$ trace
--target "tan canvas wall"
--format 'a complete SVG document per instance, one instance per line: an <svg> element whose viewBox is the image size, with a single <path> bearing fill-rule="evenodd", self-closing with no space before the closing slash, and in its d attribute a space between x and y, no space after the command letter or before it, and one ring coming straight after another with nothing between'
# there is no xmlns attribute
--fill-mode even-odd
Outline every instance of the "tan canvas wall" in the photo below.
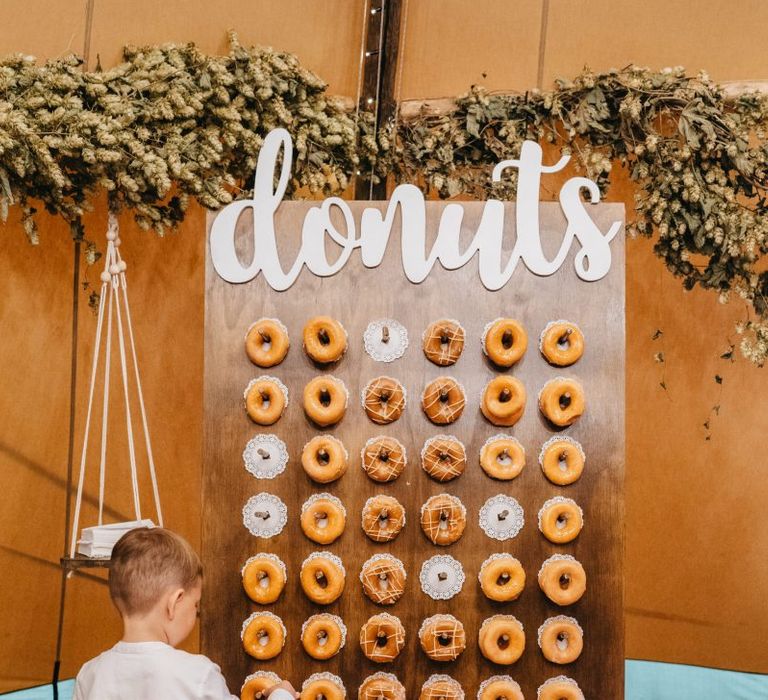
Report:
<svg viewBox="0 0 768 700"><path fill-rule="evenodd" d="M627 654L632 657L768 672L768 665L755 642L754 630L768 628L768 613L762 601L768 585L768 565L761 554L768 546L768 533L759 526L768 489L760 476L762 437L768 427L768 415L756 400L765 375L739 359L734 365L720 359L732 321L744 314L741 305L720 306L709 293L686 293L652 255L648 240L628 242L627 304L628 366L626 574ZM72 254L62 223L46 219L40 248L29 248L18 225L6 225L0 237L0 439L0 565L7 574L0 592L0 691L47 681L52 666L59 583L57 563L61 551L67 438ZM402 99L453 95L478 82L495 89L525 89L559 75L575 75L585 62L598 69L635 62L656 67L680 63L692 70L706 68L720 80L768 78L768 56L759 49L768 11L763 3L702 1L693 14L688 3L611 3L595 0L506 3L487 0L408 0L399 89ZM105 66L118 61L122 43L195 40L206 51L224 51L228 27L238 30L242 40L294 51L339 94L356 95L363 6L358 1L223 3L167 2L40 2L0 3L0 54L16 51L47 57L88 48L93 66L97 52ZM123 222L124 253L128 261L131 297L167 522L198 544L199 522L204 224L202 211L193 210L179 232L160 240ZM73 676L81 662L111 643L120 631L101 578L78 576L69 585L63 676ZM83 298L78 332L80 369L78 426L82 426L84 394L95 321ZM118 442L119 455L110 467L117 489L110 505L116 516L130 514L123 444ZM102 206L88 222L89 235L101 241L106 216ZM620 181L610 196L632 206L631 187ZM712 437L705 442L703 424L716 402L723 408L711 421ZM663 368L652 355L665 352L667 392L660 388ZM650 340L657 327L665 332L660 340ZM714 381L715 373L724 376L722 390Z"/></svg>

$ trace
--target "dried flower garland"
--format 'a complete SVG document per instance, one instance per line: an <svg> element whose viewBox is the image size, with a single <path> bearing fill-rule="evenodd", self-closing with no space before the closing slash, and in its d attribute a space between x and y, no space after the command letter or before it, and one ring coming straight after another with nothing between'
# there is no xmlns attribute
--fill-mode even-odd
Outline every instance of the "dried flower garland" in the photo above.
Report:
<svg viewBox="0 0 768 700"><path fill-rule="evenodd" d="M635 219L629 225L630 234L659 235L654 251L689 290L696 285L716 291L724 302L733 292L749 302L757 316L740 324L742 354L761 366L768 357L768 206L765 195L768 184L768 97L754 92L730 101L706 75L687 77L681 68L658 73L634 67L597 75L586 71L572 82L558 81L554 91L495 96L475 87L448 114L397 121L374 135L370 114L353 115L326 94L326 85L289 54L241 46L232 34L227 56L209 57L190 44L125 49L125 62L108 71L83 72L80 59L70 56L38 66L31 57L16 56L0 61L0 219L7 219L9 205L21 205L23 225L32 243L38 240L33 201L68 220L76 237L83 237L80 219L93 197L105 188L113 208L131 210L140 225L162 234L182 221L189 197L214 210L247 192L263 136L280 125L292 132L296 151L291 189L330 195L344 191L357 171L426 184L441 197L463 195L514 198L514 176L494 186L489 177L492 164L516 156L524 139L547 141L572 149L587 174L605 190L614 163L624 166L637 187Z"/></svg>

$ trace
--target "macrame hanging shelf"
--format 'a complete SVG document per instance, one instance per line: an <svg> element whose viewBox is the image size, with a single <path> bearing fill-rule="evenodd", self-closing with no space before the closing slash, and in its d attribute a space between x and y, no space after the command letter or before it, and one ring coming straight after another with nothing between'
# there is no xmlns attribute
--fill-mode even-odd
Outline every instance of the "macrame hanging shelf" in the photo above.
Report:
<svg viewBox="0 0 768 700"><path fill-rule="evenodd" d="M134 435L131 405L131 383L135 381L135 395L138 401L146 460L151 482L157 523L162 526L163 520L158 487L130 313L126 275L127 266L120 253L119 227L116 217L110 212L107 233L107 246L104 269L101 274L101 290L98 313L78 482L72 525L69 554L62 562L67 568L75 569L83 566L108 564L111 546L120 534L135 527L155 524L150 520L144 520L142 515L137 458L137 447ZM135 522L104 523L104 508L107 465L108 428L110 403L115 400L120 401L120 393L124 402L128 451ZM98 369L102 362L101 408L98 511L97 525L84 528L80 537L80 520L86 473L86 463L92 429L96 428ZM113 340L117 344L121 379L121 386L116 388L117 397L110 393L110 382Z"/></svg>

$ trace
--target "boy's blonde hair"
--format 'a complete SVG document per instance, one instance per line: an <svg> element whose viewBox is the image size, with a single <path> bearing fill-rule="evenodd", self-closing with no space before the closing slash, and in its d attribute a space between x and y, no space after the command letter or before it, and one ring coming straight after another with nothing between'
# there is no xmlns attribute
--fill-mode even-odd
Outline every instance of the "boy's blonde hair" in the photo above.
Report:
<svg viewBox="0 0 768 700"><path fill-rule="evenodd" d="M109 580L110 597L122 615L143 614L151 610L165 591L172 587L188 589L194 587L202 575L202 566L199 556L184 538L164 528L137 528L123 535L112 550Z"/></svg>

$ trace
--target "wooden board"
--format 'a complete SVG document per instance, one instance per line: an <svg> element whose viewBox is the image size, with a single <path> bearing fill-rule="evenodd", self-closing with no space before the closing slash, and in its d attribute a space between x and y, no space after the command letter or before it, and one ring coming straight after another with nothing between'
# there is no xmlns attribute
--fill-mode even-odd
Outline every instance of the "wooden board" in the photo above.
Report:
<svg viewBox="0 0 768 700"><path fill-rule="evenodd" d="M244 676L256 669L273 670L299 687L310 673L326 670L341 675L352 698L365 675L381 670L395 672L414 698L430 673L448 673L460 681L469 698L482 680L496 673L511 673L529 699L545 679L565 672L577 680L588 698L623 698L623 632L622 597L624 428L624 254L621 234L612 243L613 264L608 275L596 284L580 281L573 270L573 252L557 274L541 279L520 266L504 289L490 293L479 281L476 259L456 272L436 267L422 284L414 285L404 278L396 229L380 268L365 269L356 253L336 276L321 279L304 270L293 288L278 294L259 277L244 285L231 285L220 278L207 261L205 367L205 435L203 488L203 555L206 574L201 630L202 650L220 663L232 690L238 691ZM316 314L329 314L341 320L349 333L349 351L330 371L345 381L351 393L347 416L330 432L344 441L352 460L344 478L323 488L312 483L303 472L299 460L303 444L320 431L304 417L300 392L308 380L321 372L301 350L303 323ZM528 402L524 418L508 431L524 443L528 465L513 482L498 482L486 477L478 465L479 448L488 437L501 431L482 418L478 402L485 383L498 373L481 353L480 337L485 324L501 315L518 318L529 332L529 352L511 372L527 386ZM303 595L297 576L303 559L320 548L303 536L298 519L301 505L310 494L326 490L343 500L349 514L345 533L327 549L342 557L348 574L344 595L327 609L313 604ZM581 421L563 432L581 441L588 457L584 475L576 484L563 488L548 483L538 465L539 446L554 434L535 406L538 389L549 379L559 375L578 377L585 386L588 408ZM257 607L244 595L240 580L241 563L258 551L278 553L288 567L288 585L279 602L267 608L282 618L289 632L286 647L276 659L259 665L242 651L239 635L241 623ZM390 552L404 561L408 574L405 596L385 610L399 616L406 628L406 647L395 663L378 665L366 660L357 642L360 627L371 615L383 610L364 597L358 578L361 563L376 552ZM243 410L242 391L250 379L263 373L244 354L243 337L250 324L261 316L279 317L289 329L292 347L284 363L265 372L279 377L290 389L290 403L283 418L268 429L253 425ZM561 609L546 600L535 580L542 561L555 552L574 554L584 565L588 576L588 592L576 605ZM457 495L468 508L468 524L464 537L447 549L431 545L419 528L419 508L429 496L445 491ZM484 618L499 613L515 614L524 624L528 643L522 658L510 668L495 666L481 656L476 635ZM453 612L465 625L469 646L455 663L430 662L419 647L417 632L423 618L439 612ZM584 654L574 663L564 668L545 661L536 644L536 630L547 617L559 614L575 615L585 630ZM484 597L476 580L481 563L493 552L510 552L522 561L528 580L522 596L511 604L495 604ZM410 462L404 474L393 484L379 485L369 480L360 467L359 451L367 439L381 433L398 437L407 447ZM448 431L466 443L469 464L463 476L447 484L434 483L421 469L418 456L426 438ZM548 321L561 318L577 321L586 335L586 354L574 367L559 370L548 365L537 351L538 335ZM361 387L378 375L396 376L407 388L409 401L402 419L385 427L368 421L357 399ZM535 520L542 502L557 494L574 498L584 508L585 528L575 543L555 547L539 533ZM300 646L300 628L306 617L325 610L342 616L349 630L346 648L327 663L311 660ZM420 409L420 395L426 382L447 373L465 385L468 402L463 416L447 429L432 425ZM364 500L377 493L391 493L405 505L409 522L393 543L373 544L361 531L359 519ZM421 334L430 322L441 317L457 318L467 330L467 344L457 364L444 370L430 363L421 352ZM257 481L244 468L241 454L248 439L259 432L274 432L286 442L291 459L285 472L272 481ZM280 535L268 540L255 540L242 525L241 509L248 497L262 490L276 494L288 505L289 523ZM526 524L518 537L505 543L489 539L478 526L478 511L486 499L500 492L514 496L524 508ZM463 563L466 579L462 593L449 601L434 601L422 592L417 578L423 561L437 553L449 553ZM364 352L362 334L369 321L394 317L407 327L411 344L405 356L391 364L377 363ZM285 269L294 258L304 213L312 203L283 203L275 218ZM557 204L541 204L541 227L545 250L551 257L561 241L566 222ZM623 205L604 204L588 210L602 230L624 215ZM482 203L465 203L463 241L472 236L482 211ZM514 203L507 206L506 253L514 242ZM428 228L433 234L443 203L428 203ZM364 206L386 206L382 203L350 202L356 217ZM245 214L238 225L244 229L252 224Z"/></svg>

